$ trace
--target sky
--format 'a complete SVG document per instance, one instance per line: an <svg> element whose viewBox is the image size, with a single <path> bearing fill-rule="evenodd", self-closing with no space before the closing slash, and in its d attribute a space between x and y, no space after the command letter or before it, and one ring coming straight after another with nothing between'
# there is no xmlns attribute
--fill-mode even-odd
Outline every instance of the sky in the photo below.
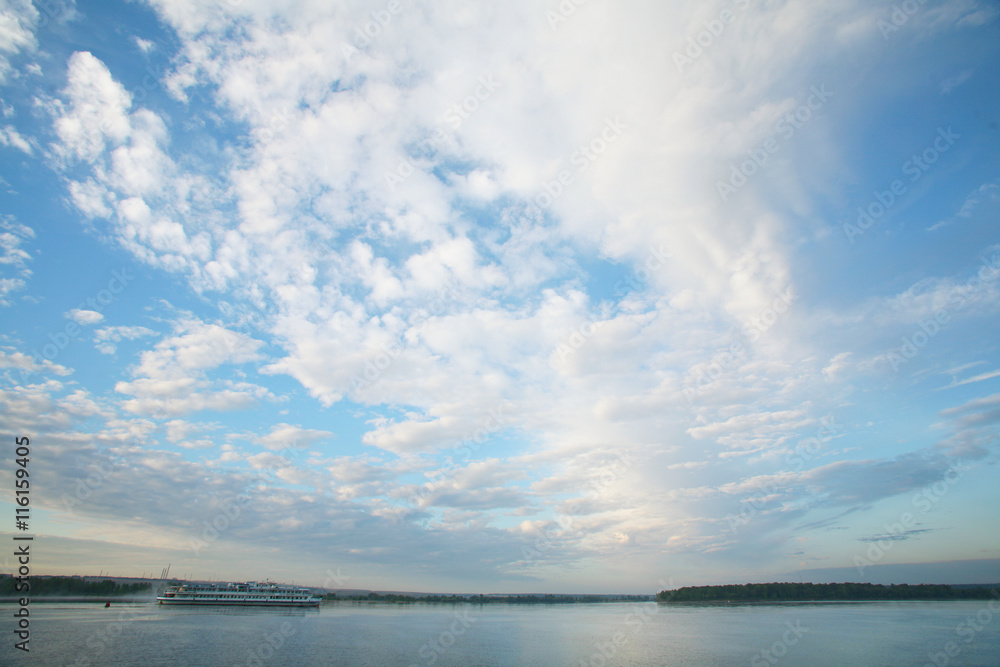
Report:
<svg viewBox="0 0 1000 667"><path fill-rule="evenodd" d="M998 453L1000 426L1000 8L985 0L874 1L521 1L137 0L130 2L0 0L0 429L7 453L0 471L1 540L31 534L33 574L170 575L193 579L268 579L335 588L453 592L650 592L685 585L783 580L967 583L1000 581ZM26 529L15 528L15 438L30 439L30 517Z"/></svg>

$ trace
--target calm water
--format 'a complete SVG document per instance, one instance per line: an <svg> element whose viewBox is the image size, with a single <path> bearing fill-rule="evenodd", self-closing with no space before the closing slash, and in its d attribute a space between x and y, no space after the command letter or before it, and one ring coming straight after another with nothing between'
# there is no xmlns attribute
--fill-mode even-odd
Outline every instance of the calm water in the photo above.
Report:
<svg viewBox="0 0 1000 667"><path fill-rule="evenodd" d="M1000 666L1000 603L977 602L814 604L719 607L705 606L659 607L654 603L553 605L490 605L482 606L339 604L312 610L177 608L145 604L104 606L85 604L31 604L31 655L14 650L10 632L4 633L0 664L61 665L219 665L232 666L293 665L427 666L508 665L572 666L749 665L937 665ZM17 607L2 605L4 617Z"/></svg>

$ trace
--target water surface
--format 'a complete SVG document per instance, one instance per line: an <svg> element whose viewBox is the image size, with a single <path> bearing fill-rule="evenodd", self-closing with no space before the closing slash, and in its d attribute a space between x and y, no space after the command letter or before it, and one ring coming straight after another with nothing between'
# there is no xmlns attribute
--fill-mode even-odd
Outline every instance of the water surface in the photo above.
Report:
<svg viewBox="0 0 1000 667"><path fill-rule="evenodd" d="M1000 666L1000 603L993 601L993 612L986 601L884 602L729 606L662 606L651 603L540 605L469 605L338 603L311 610L164 607L154 604L117 604L106 610L102 605L74 603L32 604L30 656L14 649L10 634L0 649L0 664L61 665L193 665L260 666L264 665L453 666L545 665L604 666L718 665L722 666L807 665L816 666L871 665Z"/></svg>

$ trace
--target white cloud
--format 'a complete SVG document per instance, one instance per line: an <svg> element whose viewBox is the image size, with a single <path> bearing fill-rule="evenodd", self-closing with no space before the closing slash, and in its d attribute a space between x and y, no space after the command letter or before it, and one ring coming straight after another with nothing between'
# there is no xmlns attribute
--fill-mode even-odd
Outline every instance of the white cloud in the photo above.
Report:
<svg viewBox="0 0 1000 667"><path fill-rule="evenodd" d="M939 222L928 228L928 231L934 231L952 224L958 218L968 219L973 217L975 210L985 203L995 202L1000 201L1000 186L995 182L991 182L982 185L969 194L957 213L952 217Z"/></svg>
<svg viewBox="0 0 1000 667"><path fill-rule="evenodd" d="M203 427L197 424L178 419L174 419L169 421L164 425L166 430L166 439L170 442L174 443L185 440L193 433L200 431Z"/></svg>
<svg viewBox="0 0 1000 667"><path fill-rule="evenodd" d="M29 156L33 154L34 150L30 142L21 135L16 129L9 125L0 128L0 146L11 147L21 151Z"/></svg>
<svg viewBox="0 0 1000 667"><path fill-rule="evenodd" d="M133 370L134 380L118 382L115 386L116 392L135 397L124 402L125 409L136 414L176 416L199 410L213 410L226 411L249 408L259 400L275 398L266 388L249 383L237 383L225 388L207 378L206 372L227 364L242 364L260 360L259 352L262 342L220 326L191 319L186 319L175 323L175 335L160 341L150 350L141 353L139 363Z"/></svg>
<svg viewBox="0 0 1000 667"><path fill-rule="evenodd" d="M989 372L980 374L960 381L956 379L951 383L945 389L983 381L995 378L996 377L1000 377L1000 370L995 370Z"/></svg>
<svg viewBox="0 0 1000 667"><path fill-rule="evenodd" d="M37 46L34 31L40 17L39 13L29 0L5 0L4 4L0 11L0 83L4 82L9 75L12 68L10 59L16 56L23 51L34 51Z"/></svg>
<svg viewBox="0 0 1000 667"><path fill-rule="evenodd" d="M11 216L2 216L0 220L0 263L0 269L3 273L0 277L0 306L9 306L13 303L10 299L11 294L24 288L32 272L27 267L27 263L31 258L28 252L21 247L25 241L35 238L35 233L31 228L19 223Z"/></svg>
<svg viewBox="0 0 1000 667"><path fill-rule="evenodd" d="M59 116L56 120L55 129L61 143L56 146L57 153L65 160L73 158L90 162L97 160L108 143L113 147L123 144L131 131L128 113L132 105L131 97L121 84L115 81L103 63L88 52L77 52L70 57L68 65L68 82L65 92L70 104L59 109Z"/></svg>
<svg viewBox="0 0 1000 667"><path fill-rule="evenodd" d="M73 372L69 369L45 359L36 359L26 354L16 351L6 352L0 349L0 368L7 368L19 370L22 378L29 377L35 373L51 373L62 376L68 375Z"/></svg>
<svg viewBox="0 0 1000 667"><path fill-rule="evenodd" d="M215 324L209 324L196 320L184 320L176 323L176 335L158 342L153 349L142 354L137 373L155 379L164 379L209 369L228 363L239 364L255 361L261 358L258 351L264 343Z"/></svg>
<svg viewBox="0 0 1000 667"><path fill-rule="evenodd" d="M254 442L270 450L279 451L291 448L307 448L318 442L325 440L335 435L328 431L309 429L304 429L300 427L282 423L273 426L269 434L256 438Z"/></svg>
<svg viewBox="0 0 1000 667"><path fill-rule="evenodd" d="M154 331L142 326L114 326L95 330L94 341L99 351L103 354L114 354L117 350L117 343L123 340L135 340L156 335Z"/></svg>
<svg viewBox="0 0 1000 667"><path fill-rule="evenodd" d="M80 160L90 164L92 175L82 180L67 179L73 204L86 216L110 218L117 224L117 240L142 261L174 271L186 271L200 277L204 265L211 259L213 243L209 226L215 215L200 210L199 201L208 197L212 188L207 177L182 173L168 153L169 133L162 118L148 109L133 108L132 97L112 75L105 64L88 52L75 52L68 61L68 84L62 92L64 99L50 104L59 141L52 148L66 174Z"/></svg>
<svg viewBox="0 0 1000 667"><path fill-rule="evenodd" d="M133 41L137 48L143 53L148 54L156 48L156 44L154 42L142 38L137 36L133 36Z"/></svg>
<svg viewBox="0 0 1000 667"><path fill-rule="evenodd" d="M73 320L77 323L83 325L91 325L96 324L104 320L104 315L99 312L82 309L73 309L66 313L65 317Z"/></svg>

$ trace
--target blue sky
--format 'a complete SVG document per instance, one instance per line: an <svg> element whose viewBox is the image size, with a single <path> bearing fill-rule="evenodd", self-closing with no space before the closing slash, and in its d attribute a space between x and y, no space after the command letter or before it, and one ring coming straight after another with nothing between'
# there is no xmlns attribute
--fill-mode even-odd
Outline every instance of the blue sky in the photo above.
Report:
<svg viewBox="0 0 1000 667"><path fill-rule="evenodd" d="M674 585L790 579L962 582L1000 579L996 478L1000 416L1000 229L1000 13L992 2L770 2L506 3L500 8L453 2L276 2L272 0L28 3L0 3L0 253L0 414L5 439L30 435L36 573L160 573L222 579L267 578L334 587L481 592L651 591ZM3 476L1 504L14 517L12 461Z"/></svg>

